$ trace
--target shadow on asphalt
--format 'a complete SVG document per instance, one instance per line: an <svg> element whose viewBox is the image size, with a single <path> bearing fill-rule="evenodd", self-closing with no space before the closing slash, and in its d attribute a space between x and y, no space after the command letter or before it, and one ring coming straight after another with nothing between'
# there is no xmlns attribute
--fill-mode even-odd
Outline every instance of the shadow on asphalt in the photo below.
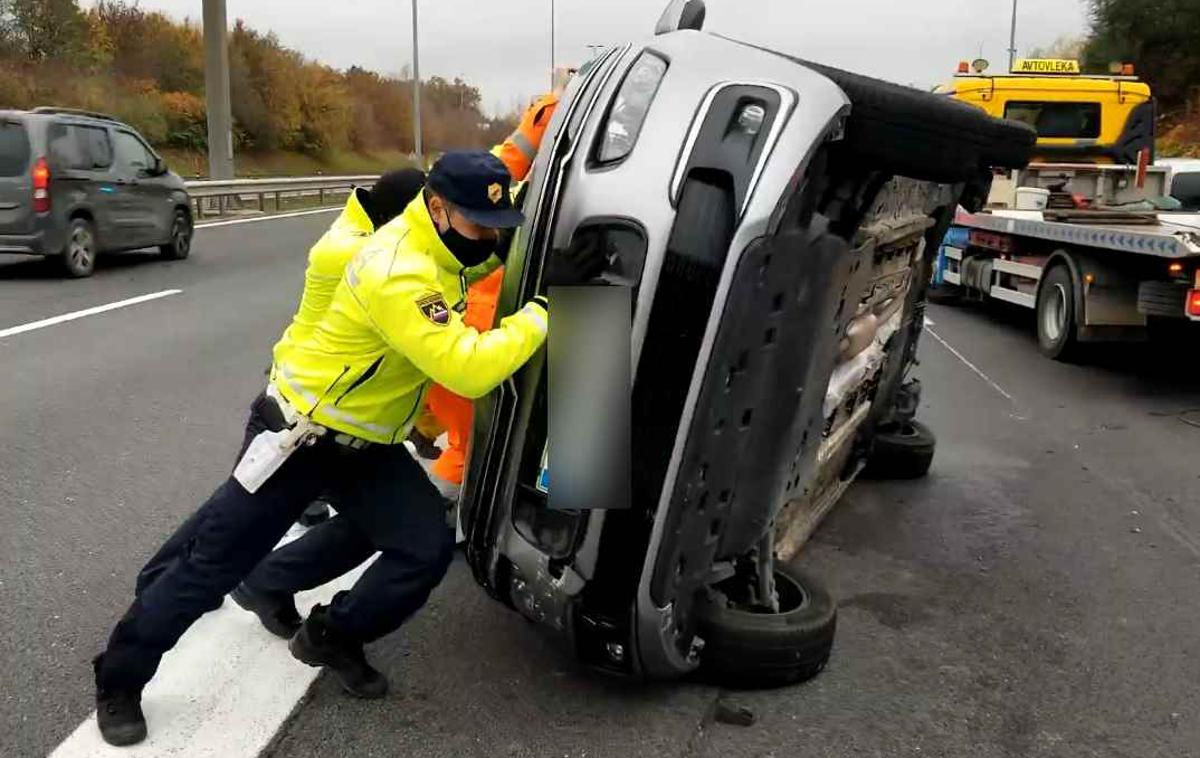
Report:
<svg viewBox="0 0 1200 758"><path fill-rule="evenodd" d="M0 281L69 279L56 258L0 255ZM126 252L102 254L96 261L95 272L98 274L108 270L122 270L162 261L157 252L143 251Z"/></svg>

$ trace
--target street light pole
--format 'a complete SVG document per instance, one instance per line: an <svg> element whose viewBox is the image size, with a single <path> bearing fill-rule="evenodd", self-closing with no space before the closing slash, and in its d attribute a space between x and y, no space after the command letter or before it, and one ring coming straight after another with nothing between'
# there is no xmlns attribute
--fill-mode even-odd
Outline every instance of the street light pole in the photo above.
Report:
<svg viewBox="0 0 1200 758"><path fill-rule="evenodd" d="M424 167L422 137L421 102L421 81L419 68L418 15L417 0L412 0L413 59L413 117L414 139L414 150L419 163Z"/></svg>
<svg viewBox="0 0 1200 758"><path fill-rule="evenodd" d="M203 0L202 11L205 54L205 78L209 177L213 179L232 179L234 175L229 65L228 56L228 32L225 0Z"/></svg>
<svg viewBox="0 0 1200 758"><path fill-rule="evenodd" d="M1012 15L1010 35L1009 60L1009 71L1011 72L1015 63L1016 50L1015 41L1017 18L1017 12L1018 0L1013 0Z"/></svg>

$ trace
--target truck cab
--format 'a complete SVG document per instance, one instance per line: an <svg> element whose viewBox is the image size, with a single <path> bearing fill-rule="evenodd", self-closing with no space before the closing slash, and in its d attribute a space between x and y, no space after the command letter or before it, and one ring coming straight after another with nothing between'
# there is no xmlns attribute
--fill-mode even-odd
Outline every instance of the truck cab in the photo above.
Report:
<svg viewBox="0 0 1200 758"><path fill-rule="evenodd" d="M1122 63L1117 74L1105 75L1083 74L1077 60L1022 59L1017 61L1009 74L989 74L987 61L963 62L953 80L935 89L939 93L978 107L994 117L1024 122L1037 130L1038 138L1033 163L1057 163L1137 164L1140 151L1147 150L1149 161L1153 162L1155 105L1149 86L1133 75L1133 67Z"/></svg>

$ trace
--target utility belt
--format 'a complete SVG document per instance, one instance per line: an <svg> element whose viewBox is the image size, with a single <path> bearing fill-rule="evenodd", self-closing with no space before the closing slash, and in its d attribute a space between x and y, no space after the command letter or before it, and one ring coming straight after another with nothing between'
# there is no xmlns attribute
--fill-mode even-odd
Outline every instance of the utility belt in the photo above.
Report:
<svg viewBox="0 0 1200 758"><path fill-rule="evenodd" d="M302 446L312 446L325 439L349 451L359 451L371 447L375 443L321 426L302 413L286 400L273 384L269 383L264 394L264 399L271 407L262 410L268 427L253 439L235 468L233 476L252 495Z"/></svg>

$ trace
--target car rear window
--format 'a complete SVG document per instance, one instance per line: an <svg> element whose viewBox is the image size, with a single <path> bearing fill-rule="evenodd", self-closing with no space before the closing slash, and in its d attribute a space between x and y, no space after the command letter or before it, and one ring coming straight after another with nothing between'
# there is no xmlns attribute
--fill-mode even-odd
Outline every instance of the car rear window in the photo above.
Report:
<svg viewBox="0 0 1200 758"><path fill-rule="evenodd" d="M113 153L107 130L103 128L74 124L55 124L51 131L50 144L51 153L59 164L65 168L76 170L89 170L106 169L112 165Z"/></svg>
<svg viewBox="0 0 1200 758"><path fill-rule="evenodd" d="M1171 195L1182 203L1184 211L1200 211L1200 171L1194 172L1176 174L1172 181Z"/></svg>
<svg viewBox="0 0 1200 758"><path fill-rule="evenodd" d="M1021 102L1013 101L1005 105L1005 118L1016 120L1027 124L1035 128L1040 138L1049 138L1099 139L1101 128L1101 107L1099 103L1091 102Z"/></svg>
<svg viewBox="0 0 1200 758"><path fill-rule="evenodd" d="M28 167L30 151L30 146L24 125L19 122L0 120L0 177L11 177L23 174Z"/></svg>

